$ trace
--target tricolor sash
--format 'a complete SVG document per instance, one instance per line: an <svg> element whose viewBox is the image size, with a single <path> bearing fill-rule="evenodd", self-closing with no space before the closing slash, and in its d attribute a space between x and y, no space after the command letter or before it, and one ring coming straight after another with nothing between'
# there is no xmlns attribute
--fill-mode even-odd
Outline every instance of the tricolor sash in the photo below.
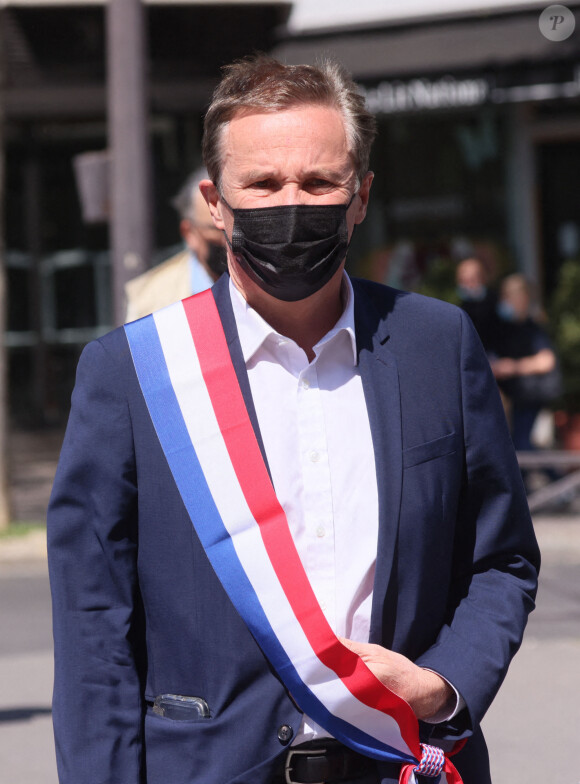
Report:
<svg viewBox="0 0 580 784"><path fill-rule="evenodd" d="M401 782L413 782L415 770L447 784L462 783L452 763L437 749L420 745L417 719L409 705L383 685L356 654L347 649L332 631L318 603L296 549L284 511L275 494L240 389L213 294L208 290L125 326L136 373L157 434L177 486L199 538L218 577L240 615L301 710L341 742L370 758L403 763Z"/></svg>

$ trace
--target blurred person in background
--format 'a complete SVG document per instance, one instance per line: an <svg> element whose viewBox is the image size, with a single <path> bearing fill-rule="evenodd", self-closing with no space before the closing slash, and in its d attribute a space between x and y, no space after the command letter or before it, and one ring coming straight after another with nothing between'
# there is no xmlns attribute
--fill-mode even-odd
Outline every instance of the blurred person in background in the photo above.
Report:
<svg viewBox="0 0 580 784"><path fill-rule="evenodd" d="M472 321L487 353L493 353L498 340L498 335L500 323L497 311L497 298L495 290L490 286L489 276L484 264L479 258L469 257L460 262L456 269L456 285L461 307L468 314Z"/></svg>
<svg viewBox="0 0 580 784"><path fill-rule="evenodd" d="M517 451L526 451L534 448L531 438L533 427L540 410L558 397L561 392L561 381L555 352L547 332L534 316L534 304L530 284L522 274L512 274L504 279L501 285L498 310L502 323L500 338L495 347L495 356L491 361L492 370L502 392L508 400L512 439Z"/></svg>
<svg viewBox="0 0 580 784"><path fill-rule="evenodd" d="M211 287L227 266L224 235L214 225L206 202L199 190L199 183L207 177L207 171L201 167L189 177L172 202L181 217L179 228L186 247L180 252L151 269L126 283L127 310L126 321L129 322L147 315L165 306Z"/></svg>

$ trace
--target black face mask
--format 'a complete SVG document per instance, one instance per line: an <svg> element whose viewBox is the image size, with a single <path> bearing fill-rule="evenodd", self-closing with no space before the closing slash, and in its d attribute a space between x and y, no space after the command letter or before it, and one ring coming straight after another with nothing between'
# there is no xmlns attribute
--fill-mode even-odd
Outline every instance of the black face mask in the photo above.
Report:
<svg viewBox="0 0 580 784"><path fill-rule="evenodd" d="M207 265L213 274L218 277L227 269L227 255L225 247L223 245L210 242L208 244L208 253L206 261Z"/></svg>
<svg viewBox="0 0 580 784"><path fill-rule="evenodd" d="M346 213L354 198L354 194L348 204L330 205L285 205L265 208L233 209L222 199L233 213L234 221L231 242L225 237L239 264L252 280L270 295L284 301L298 301L313 294L324 286L335 274L346 255L349 243Z"/></svg>

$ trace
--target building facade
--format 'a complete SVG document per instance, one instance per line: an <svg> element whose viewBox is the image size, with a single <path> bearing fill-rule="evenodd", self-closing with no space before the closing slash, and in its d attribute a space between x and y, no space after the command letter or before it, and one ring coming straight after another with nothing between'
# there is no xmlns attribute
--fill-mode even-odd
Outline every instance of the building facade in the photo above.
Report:
<svg viewBox="0 0 580 784"><path fill-rule="evenodd" d="M114 326L112 304L111 235L105 203L101 220L86 221L80 196L79 165L101 156L103 165L96 178L105 177L110 128L107 121L107 3L99 0L0 0L0 25L3 83L5 170L4 241L8 292L8 322L5 337L9 358L11 419L17 424L61 423L67 416L76 363L84 343ZM277 0L229 0L214 2L151 0L144 4L149 142L152 174L152 264L171 253L179 239L178 218L170 202L190 171L199 166L202 117L223 65L256 50L269 50L277 40L277 29L287 21L291 4Z"/></svg>
<svg viewBox="0 0 580 784"><path fill-rule="evenodd" d="M415 0L415 17L404 19L400 8L384 11L382 21L376 4L367 3L370 20L356 26L310 29L305 13L302 28L278 46L274 53L292 62L312 61L323 52L335 57L354 73L379 124L379 136L371 166L375 172L374 203L355 267L364 274L403 287L417 287L436 259L453 261L472 252L482 256L495 276L514 268L527 274L547 300L555 287L562 261L580 254L580 202L577 185L580 162L580 4L567 3L568 17L558 38L559 18L543 17L548 3L489 4L483 9L477 2L432 4Z"/></svg>
<svg viewBox="0 0 580 784"><path fill-rule="evenodd" d="M256 50L269 51L287 62L313 62L328 53L352 71L378 121L379 135L371 161L375 179L368 219L355 232L349 259L350 271L403 288L419 289L438 274L449 287L454 263L467 255L478 254L496 278L508 270L520 270L536 283L545 303L554 290L563 261L580 256L580 2L566 4L578 27L560 41L550 37L550 24L539 24L546 3L461 3L414 0L408 8L362 0L358 9L337 0L325 17L325 2L153 2L146 4L149 129L153 176L154 262L170 254L178 240L177 219L169 201L189 171L198 165L202 115L223 64ZM112 327L110 238L108 223L84 221L75 170L80 154L107 150L105 5L101 2L0 1L4 35L6 188L5 237L9 295L7 342L10 355L12 414L16 420L60 421L66 415L75 364L84 342Z"/></svg>

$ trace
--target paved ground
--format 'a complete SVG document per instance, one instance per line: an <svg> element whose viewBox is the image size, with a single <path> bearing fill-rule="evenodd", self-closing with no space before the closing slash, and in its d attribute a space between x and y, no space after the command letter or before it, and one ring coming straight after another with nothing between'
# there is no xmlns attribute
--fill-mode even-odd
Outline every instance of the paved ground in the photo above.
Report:
<svg viewBox="0 0 580 784"><path fill-rule="evenodd" d="M521 652L516 656L502 689L484 721L484 728L489 742L494 784L580 784L580 766L577 753L580 721L580 512L557 516L537 515L534 521L544 558L538 608L532 616ZM8 784L57 784L50 715L52 664L45 534L41 529L23 537L0 541L0 733L0 782ZM53 433L39 443L34 434L21 434L14 439L13 502L20 520L43 521L49 489L54 473L54 453L61 441L61 433Z"/></svg>
<svg viewBox="0 0 580 784"><path fill-rule="evenodd" d="M580 764L578 757L580 716L580 516L554 518L536 516L535 525L543 556L537 610L532 614L522 648L515 658L505 681L483 724L490 750L494 784L580 784Z"/></svg>

